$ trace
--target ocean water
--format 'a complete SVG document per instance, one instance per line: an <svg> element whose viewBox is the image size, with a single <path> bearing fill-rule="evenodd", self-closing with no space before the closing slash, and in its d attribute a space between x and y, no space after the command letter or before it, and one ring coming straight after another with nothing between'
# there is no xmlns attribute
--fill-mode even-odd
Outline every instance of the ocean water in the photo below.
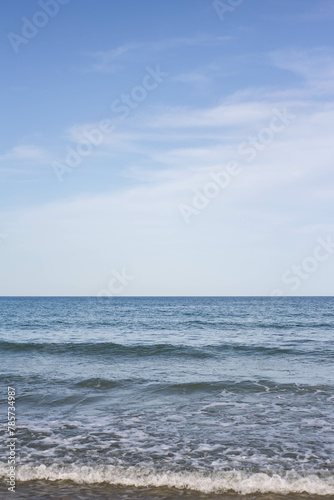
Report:
<svg viewBox="0 0 334 500"><path fill-rule="evenodd" d="M7 417L7 385L16 389L17 439L17 473L16 498L121 499L169 499L176 498L199 499L297 499L334 498L334 298L195 298L0 298L0 374L2 393L0 412L2 423ZM7 458L5 450L1 455L0 472L1 479L0 498L7 498ZM6 427L1 426L1 440L5 445L9 438Z"/></svg>

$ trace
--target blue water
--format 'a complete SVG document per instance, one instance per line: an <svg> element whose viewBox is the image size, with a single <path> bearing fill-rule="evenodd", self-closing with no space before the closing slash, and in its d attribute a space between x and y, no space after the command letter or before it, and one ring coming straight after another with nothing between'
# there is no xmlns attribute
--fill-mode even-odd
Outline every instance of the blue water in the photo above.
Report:
<svg viewBox="0 0 334 500"><path fill-rule="evenodd" d="M334 496L334 390L334 298L118 298L0 298L0 379L4 394L8 384L16 389L17 401L19 457L18 474L19 485L34 480L117 485L136 488L145 487L188 489L207 495L219 492L297 494ZM0 465L1 477L5 477L6 465L3 459ZM1 405L1 416L7 416L7 406ZM6 430L1 429L1 437L7 440Z"/></svg>

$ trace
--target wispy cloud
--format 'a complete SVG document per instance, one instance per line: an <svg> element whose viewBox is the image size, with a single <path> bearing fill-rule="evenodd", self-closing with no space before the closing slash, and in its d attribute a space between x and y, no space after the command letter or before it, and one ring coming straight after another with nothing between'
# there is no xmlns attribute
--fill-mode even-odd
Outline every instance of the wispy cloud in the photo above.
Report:
<svg viewBox="0 0 334 500"><path fill-rule="evenodd" d="M136 42L128 43L110 50L104 51L99 51L86 53L85 55L93 59L93 63L86 69L90 71L103 72L113 72L118 70L122 62L135 59L136 61L141 60L146 60L151 56L163 51L185 47L202 46L216 46L224 43L231 37L220 36L203 35L195 37L179 37L147 42Z"/></svg>
<svg viewBox="0 0 334 500"><path fill-rule="evenodd" d="M153 126L164 127L187 127L191 128L196 127L210 127L244 125L256 122L270 115L270 110L266 104L260 103L252 103L224 103L215 107L202 109L176 108L172 108L164 113L152 123Z"/></svg>
<svg viewBox="0 0 334 500"><path fill-rule="evenodd" d="M26 162L33 161L44 161L47 159L47 155L45 151L39 147L31 145L21 145L15 147L1 155L0 156L0 161L28 161Z"/></svg>
<svg viewBox="0 0 334 500"><path fill-rule="evenodd" d="M298 75L304 79L305 85L309 86L318 93L328 93L332 94L334 90L333 84L334 74L334 52L332 48L324 47L320 47L308 50L287 50L274 52L271 56L273 64L279 68L290 71Z"/></svg>

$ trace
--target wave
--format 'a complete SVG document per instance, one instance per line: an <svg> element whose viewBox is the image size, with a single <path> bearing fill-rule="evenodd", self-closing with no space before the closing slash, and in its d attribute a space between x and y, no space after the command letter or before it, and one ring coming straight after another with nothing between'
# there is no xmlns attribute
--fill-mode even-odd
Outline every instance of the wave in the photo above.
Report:
<svg viewBox="0 0 334 500"><path fill-rule="evenodd" d="M100 377L91 377L93 378L82 379L56 378L52 379L53 386L71 386L86 389L95 389L104 390L122 388L120 389L137 387L140 385L144 391L148 392L159 393L190 394L198 392L217 393L225 391L231 393L261 393L265 392L272 393L315 394L320 393L324 395L331 395L333 391L333 385L329 384L314 384L280 383L276 381L267 379L258 379L252 380L248 379L239 381L231 380L216 380L173 383L168 383L157 380L137 377L124 379L112 379ZM22 375L12 376L0 374L0 382L10 383L15 382L20 383L28 378L30 382L40 384L50 382L41 375Z"/></svg>
<svg viewBox="0 0 334 500"><path fill-rule="evenodd" d="M17 343L15 342L1 341L0 346L3 351L24 352L34 351L52 355L53 354L93 355L106 354L125 356L127 355L132 356L183 356L198 357L202 358L207 357L211 357L213 354L197 348L183 345L178 346L169 344L131 345L125 345L111 342L87 343L41 343L23 342Z"/></svg>
<svg viewBox="0 0 334 500"><path fill-rule="evenodd" d="M206 327L213 328L216 330L220 330L226 328L242 329L243 330L252 329L257 329L284 330L312 328L333 328L334 324L333 322L319 322L307 320L303 322L276 322L260 321L252 320L254 321L227 320L221 321L221 319L214 320L210 319L207 320L203 319L193 319L191 320L181 321L180 323L183 327L190 328L195 327L202 328Z"/></svg>
<svg viewBox="0 0 334 500"><path fill-rule="evenodd" d="M331 385L320 384L310 385L291 383L279 383L269 380L245 380L238 382L231 380L222 380L218 381L205 381L164 384L152 384L150 389L154 388L156 392L170 392L174 393L187 394L195 392L220 392L225 391L233 393L239 393L243 392L250 393L261 393L265 392L276 393L287 392L299 394L304 393L302 394L308 393L312 394L321 392L331 394L333 389Z"/></svg>
<svg viewBox="0 0 334 500"><path fill-rule="evenodd" d="M323 348L306 350L290 346L281 346L281 347L258 345L250 345L231 343L225 343L197 346L166 344L130 344L126 345L112 342L92 342L78 343L68 342L58 343L46 342L42 343L36 342L20 342L0 341L0 348L2 351L17 352L32 352L41 353L49 355L94 355L135 356L166 356L183 357L210 358L218 356L225 353L236 353L240 355L254 354L271 356L290 355L314 356L315 355L328 358L333 357L333 352L327 346L327 350L324 354Z"/></svg>
<svg viewBox="0 0 334 500"><path fill-rule="evenodd" d="M334 476L315 474L301 474L294 471L289 471L283 474L255 473L233 470L229 471L209 472L158 470L135 466L126 468L117 466L82 466L78 465L64 466L53 465L49 467L42 465L36 466L22 465L17 468L17 481L22 482L36 480L59 481L70 481L80 484L94 484L105 483L122 486L141 487L169 487L181 490L191 490L203 493L216 493L233 492L245 495L260 493L286 494L293 493L316 495L334 495ZM8 477L8 469L0 466L0 478Z"/></svg>
<svg viewBox="0 0 334 500"><path fill-rule="evenodd" d="M298 321L294 322L286 322L256 321L255 319L251 321L243 321L239 318L235 320L231 319L212 319L211 317L207 319L188 319L187 316L194 316L193 313L184 313L178 318L179 328L188 330L192 329L196 330L211 329L222 331L225 329L239 331L259 329L278 330L285 330L290 331L293 329L332 329L334 325L334 321L314 321L306 320L303 322ZM74 326L77 328L92 330L103 328L113 328L118 329L131 326L131 322L121 322L116 318L104 320L94 320L94 321L75 318L75 320L67 320L54 317L44 321L34 318L29 321L11 321L13 326L22 330L42 330L51 331L54 327L71 328ZM170 320L170 315L163 315L155 319L147 320L137 319L136 326L139 330L147 331L152 330L162 331L163 330L169 330L174 327Z"/></svg>

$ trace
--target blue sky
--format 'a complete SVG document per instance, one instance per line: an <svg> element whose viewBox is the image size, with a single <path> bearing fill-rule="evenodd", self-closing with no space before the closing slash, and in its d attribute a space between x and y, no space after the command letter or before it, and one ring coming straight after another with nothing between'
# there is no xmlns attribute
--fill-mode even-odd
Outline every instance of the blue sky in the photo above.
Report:
<svg viewBox="0 0 334 500"><path fill-rule="evenodd" d="M0 18L2 74L0 93L3 127L0 139L0 167L1 183L0 216L1 295L333 295L334 229L332 212L334 147L332 137L334 122L333 90L334 64L333 30L334 8L332 0L232 0L216 2L204 0L100 0L96 2L85 0L3 1Z"/></svg>

